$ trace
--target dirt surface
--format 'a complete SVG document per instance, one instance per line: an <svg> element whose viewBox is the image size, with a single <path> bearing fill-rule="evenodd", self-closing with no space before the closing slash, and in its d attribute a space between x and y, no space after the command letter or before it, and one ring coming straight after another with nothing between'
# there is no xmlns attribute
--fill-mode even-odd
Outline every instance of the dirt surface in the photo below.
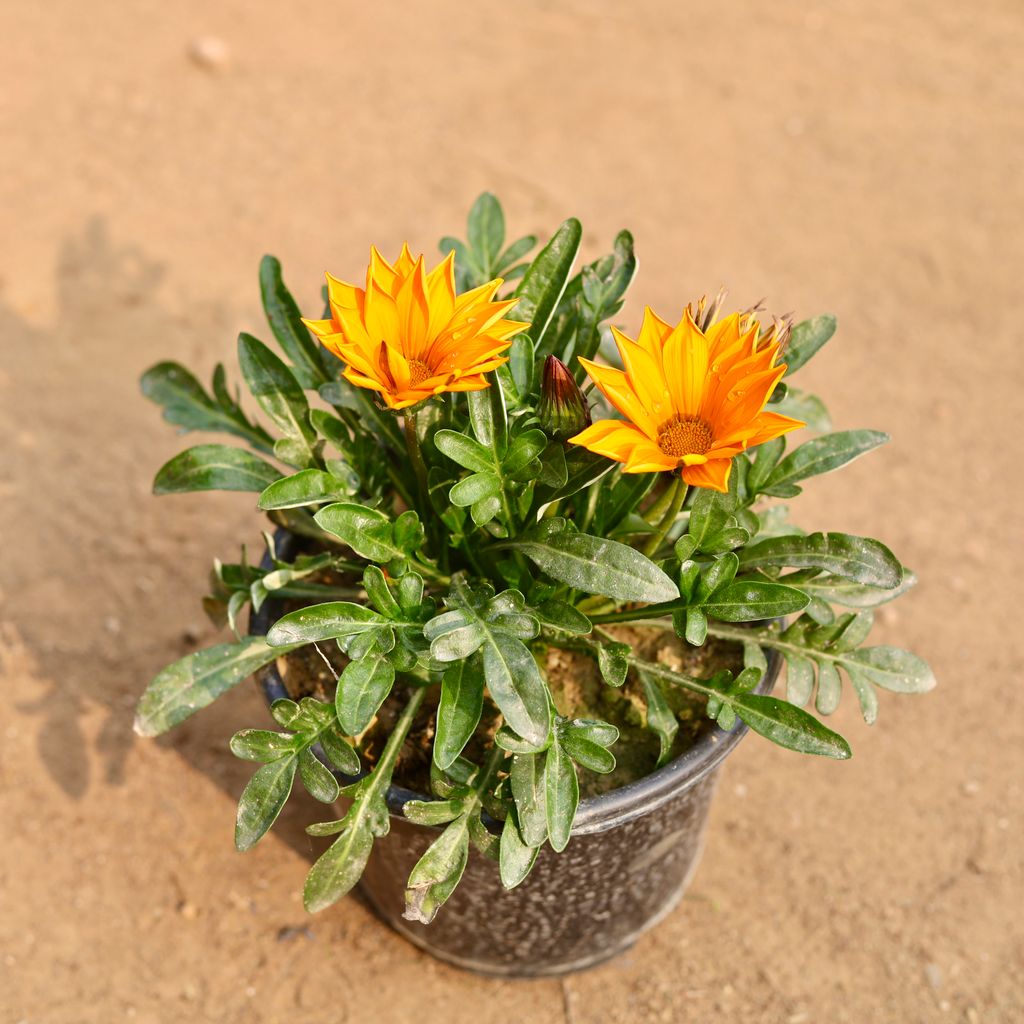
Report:
<svg viewBox="0 0 1024 1024"><path fill-rule="evenodd" d="M1021 834L1022 733L1017 434L1022 389L1020 315L1024 15L1018 1L711 5L529 2L499 9L444 2L389 9L367 4L56 3L0 8L0 537L0 685L6 697L0 749L0 1020L36 1024L315 1021L571 1022L1015 1022L1024 1018ZM238 329L262 333L255 268L263 251L277 253L301 302L316 310L322 270L358 277L371 241L392 253L404 238L430 251L484 187L501 194L514 229L544 231L571 213L585 221L587 255L605 249L620 226L634 230L643 267L621 322L636 327L643 301L672 316L691 298L726 283L739 304L769 295L772 309L838 313L841 334L801 377L828 398L836 425L887 429L893 444L835 477L812 483L798 509L801 524L883 536L922 577L919 589L880 617L874 640L908 645L930 658L941 684L929 698L883 697L879 724L864 728L848 696L836 720L856 750L849 764L804 759L749 737L725 768L703 863L683 904L627 957L564 982L488 982L435 963L386 930L355 899L307 919L298 896L310 857L301 802L250 855L232 851L233 806L250 769L226 750L232 731L267 720L253 687L244 686L160 743L133 739L131 705L161 665L214 638L198 605L210 561L259 538L250 496L147 497L153 470L182 445L136 389L139 372L159 358L231 364Z"/></svg>

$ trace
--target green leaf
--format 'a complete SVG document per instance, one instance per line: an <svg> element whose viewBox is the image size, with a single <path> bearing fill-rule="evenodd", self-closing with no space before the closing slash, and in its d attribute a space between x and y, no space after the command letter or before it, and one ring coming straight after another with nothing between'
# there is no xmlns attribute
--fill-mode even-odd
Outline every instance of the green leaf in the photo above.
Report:
<svg viewBox="0 0 1024 1024"><path fill-rule="evenodd" d="M284 805L291 791L298 761L294 754L289 754L261 767L256 771L243 792L238 805L235 833L235 846L240 851L247 851L270 829Z"/></svg>
<svg viewBox="0 0 1024 1024"><path fill-rule="evenodd" d="M230 742L230 749L235 756L245 760L267 763L293 751L295 745L293 737L269 730L247 729L235 733Z"/></svg>
<svg viewBox="0 0 1024 1024"><path fill-rule="evenodd" d="M336 693L336 710L339 723L347 735L357 736L365 730L390 692L395 678L395 670L384 655L373 652L359 660L350 662L340 676Z"/></svg>
<svg viewBox="0 0 1024 1024"><path fill-rule="evenodd" d="M252 636L235 643L222 644L193 653L165 668L150 683L139 702L134 725L135 732L141 736L151 737L167 731L267 664L297 645L291 645L286 648L271 648L264 637Z"/></svg>
<svg viewBox="0 0 1024 1024"><path fill-rule="evenodd" d="M877 607L894 599L912 588L917 582L916 575L904 567L902 582L896 587L891 589L871 586L850 581L834 575L821 575L809 580L802 580L797 584L805 593L828 602L846 607L864 609Z"/></svg>
<svg viewBox="0 0 1024 1024"><path fill-rule="evenodd" d="M888 441L890 436L882 432L862 429L837 432L812 439L794 450L776 466L760 489L763 493L772 494L778 491L781 496L790 496L794 484L809 477L830 472L854 460Z"/></svg>
<svg viewBox="0 0 1024 1024"><path fill-rule="evenodd" d="M204 444L187 449L171 459L158 472L153 483L153 494L160 495L213 490L261 492L282 475L278 470L258 457L242 449L218 444Z"/></svg>
<svg viewBox="0 0 1024 1024"><path fill-rule="evenodd" d="M548 708L548 691L533 655L519 639L504 633L492 633L489 641L483 648L483 665L485 678L492 698L504 716L507 724L520 736L539 747L546 741L550 730L550 716Z"/></svg>
<svg viewBox="0 0 1024 1024"><path fill-rule="evenodd" d="M814 689L814 664L809 657L787 653L786 659L787 669L787 683L786 698L788 702L799 707L805 706L809 701Z"/></svg>
<svg viewBox="0 0 1024 1024"><path fill-rule="evenodd" d="M261 510L267 510L298 507L321 503L334 502L350 496L351 490L345 482L322 470L310 468L277 480L266 488L260 496L258 506Z"/></svg>
<svg viewBox="0 0 1024 1024"><path fill-rule="evenodd" d="M834 334L837 324L835 316L830 314L824 314L799 323L794 327L783 356L787 368L785 376L792 374L802 367Z"/></svg>
<svg viewBox="0 0 1024 1024"><path fill-rule="evenodd" d="M463 479L453 486L449 494L450 501L457 507L468 507L489 498L494 498L501 494L502 488L501 481L491 472L485 473L475 473Z"/></svg>
<svg viewBox="0 0 1024 1024"><path fill-rule="evenodd" d="M522 538L501 546L520 550L550 577L573 588L591 594L600 594L617 600L653 603L673 600L679 596L678 587L658 566L640 552L624 544L568 530L565 519L554 518L545 521L540 528Z"/></svg>
<svg viewBox="0 0 1024 1024"><path fill-rule="evenodd" d="M505 234L504 216L500 203L492 193L485 192L478 197L471 210L468 219L468 241L475 254L485 276L489 278L493 276L495 267L504 242Z"/></svg>
<svg viewBox="0 0 1024 1024"><path fill-rule="evenodd" d="M192 374L179 364L167 361L156 364L145 372L140 381L141 390L146 397L164 407L163 419L188 430L227 432L245 440L258 449L267 452L272 450L273 438L262 428L250 423L235 401L216 401L210 397Z"/></svg>
<svg viewBox="0 0 1024 1024"><path fill-rule="evenodd" d="M785 396L778 403L773 403L771 411L803 421L810 430L823 433L832 430L831 418L823 401L814 394L790 387Z"/></svg>
<svg viewBox="0 0 1024 1024"><path fill-rule="evenodd" d="M855 582L888 589L896 588L902 581L903 570L900 563L886 546L876 540L840 533L819 533L803 536L786 535L755 542L740 552L741 569L746 570L776 566L787 566L799 568L814 567L826 570Z"/></svg>
<svg viewBox="0 0 1024 1024"><path fill-rule="evenodd" d="M319 348L302 323L299 308L283 281L280 262L273 255L265 255L261 261L259 273L261 296L266 315L274 335L283 350L294 365L295 375L304 387L316 389L320 384L328 382L329 376L325 373Z"/></svg>
<svg viewBox="0 0 1024 1024"><path fill-rule="evenodd" d="M556 733L546 755L544 772L545 792L545 804L548 834L551 847L557 852L564 850L568 843L579 800L579 788L577 776L571 759L560 743Z"/></svg>
<svg viewBox="0 0 1024 1024"><path fill-rule="evenodd" d="M331 905L350 891L362 875L373 845L373 835L365 823L360 822L357 826L349 826L314 864L308 875L304 888L304 904L308 912L314 913Z"/></svg>
<svg viewBox="0 0 1024 1024"><path fill-rule="evenodd" d="M657 765L661 767L669 760L679 725L678 720L668 703L659 683L651 674L640 671L647 707L646 727L655 732L659 739L660 749Z"/></svg>
<svg viewBox="0 0 1024 1024"><path fill-rule="evenodd" d="M510 812L504 823L499 847L499 871L502 884L506 890L512 890L526 878L533 866L539 853L539 846L531 846L525 843L513 816Z"/></svg>
<svg viewBox="0 0 1024 1024"><path fill-rule="evenodd" d="M436 431L432 439L437 449L457 464L478 473L491 473L495 468L491 450L467 435L451 430L444 429Z"/></svg>
<svg viewBox="0 0 1024 1024"><path fill-rule="evenodd" d="M298 754L298 765L303 784L313 798L324 803L331 803L339 797L339 784L329 769L316 757L311 748L307 747Z"/></svg>
<svg viewBox="0 0 1024 1024"><path fill-rule="evenodd" d="M607 749L605 744L597 742L594 731L570 722L561 732L561 739L564 749L575 762L592 771L604 774L614 771L616 764L615 756ZM616 738L619 730L615 730Z"/></svg>
<svg viewBox="0 0 1024 1024"><path fill-rule="evenodd" d="M521 641L538 635L539 624L518 591L508 590L494 597L490 586L471 587L462 575L456 575L447 601L450 610L430 620L423 628L424 636L431 644L431 656L440 661L455 661L468 657L483 647L482 661L485 680L492 696L512 730L534 745L541 745L546 741L550 725L547 689L533 656Z"/></svg>
<svg viewBox="0 0 1024 1024"><path fill-rule="evenodd" d="M345 775L353 776L358 774L361 766L358 755L352 746L344 740L335 728L327 728L320 735L319 739L325 753L332 763Z"/></svg>
<svg viewBox="0 0 1024 1024"><path fill-rule="evenodd" d="M846 665L848 675L857 695L863 718L867 725L872 725L876 721L878 709L878 699L876 690L867 679L859 670Z"/></svg>
<svg viewBox="0 0 1024 1024"><path fill-rule="evenodd" d="M458 799L450 800L417 800L407 801L402 808L403 815L410 821L418 825L434 826L445 824L458 818L465 811L465 801Z"/></svg>
<svg viewBox="0 0 1024 1024"><path fill-rule="evenodd" d="M309 406L301 386L286 365L265 345L257 339L243 332L238 338L238 354L239 364L250 391L263 410L286 437L275 445L275 454L291 464L304 468L317 461L311 447L317 438L309 420Z"/></svg>
<svg viewBox="0 0 1024 1024"><path fill-rule="evenodd" d="M603 477L615 467L615 463L586 449L576 447L564 455L567 473L565 482L554 486L544 486L538 490L538 500L541 505L546 505L554 501L569 497L588 487Z"/></svg>
<svg viewBox="0 0 1024 1024"><path fill-rule="evenodd" d="M477 616L458 610L454 610L435 617L424 626L424 635L431 645L431 655L435 660L443 662L454 662L468 658L477 651L487 639L487 631Z"/></svg>
<svg viewBox="0 0 1024 1024"><path fill-rule="evenodd" d="M787 442L785 436L781 436L756 447L753 451L753 460L747 476L747 486L751 494L759 493L780 460L786 448ZM704 492L699 492L699 496Z"/></svg>
<svg viewBox="0 0 1024 1024"><path fill-rule="evenodd" d="M447 769L459 756L478 725L482 712L485 681L480 659L473 657L450 664L442 678L442 686L436 717L436 732L433 743L433 762L441 770Z"/></svg>
<svg viewBox="0 0 1024 1024"><path fill-rule="evenodd" d="M600 645L597 649L597 659L600 672L605 682L612 687L621 687L625 682L629 666L628 659L631 649L627 643L608 643Z"/></svg>
<svg viewBox="0 0 1024 1024"><path fill-rule="evenodd" d="M402 615L402 609L388 585L387 579L381 569L374 565L369 565L363 573L363 586L367 594L368 601L380 614L392 619L399 619ZM420 581L419 593L422 593L422 577Z"/></svg>
<svg viewBox="0 0 1024 1024"><path fill-rule="evenodd" d="M515 318L531 323L529 334L535 345L538 359L549 354L548 347L542 344L546 330L565 288L580 245L582 230L580 222L574 218L567 219L530 265L515 294L519 301L513 312Z"/></svg>
<svg viewBox="0 0 1024 1024"><path fill-rule="evenodd" d="M462 876L468 859L469 849L468 819L464 815L450 824L428 848L413 869L409 877L406 892L406 908L403 916L409 920L429 924L454 890Z"/></svg>
<svg viewBox="0 0 1024 1024"><path fill-rule="evenodd" d="M839 672L833 662L823 660L818 663L818 687L815 706L819 714L826 715L834 713L838 708L840 703L842 688Z"/></svg>
<svg viewBox="0 0 1024 1024"><path fill-rule="evenodd" d="M682 635L689 644L695 647L703 646L707 637L708 627L707 617L702 609L693 607L686 610L684 630Z"/></svg>
<svg viewBox="0 0 1024 1024"><path fill-rule="evenodd" d="M890 646L876 646L855 651L845 656L843 663L845 668L852 661L872 683L898 693L926 693L936 686L935 677L925 661L913 653Z"/></svg>
<svg viewBox="0 0 1024 1024"><path fill-rule="evenodd" d="M802 753L819 755L837 759L848 759L851 755L850 747L843 737L829 729L808 713L789 703L770 696L747 693L732 698L731 705L737 714L752 730L783 747Z"/></svg>
<svg viewBox="0 0 1024 1024"><path fill-rule="evenodd" d="M573 606L565 602L552 599L543 602L534 609L542 622L547 626L572 635L587 635L592 631L593 627L589 618Z"/></svg>
<svg viewBox="0 0 1024 1024"><path fill-rule="evenodd" d="M478 441L493 453L491 457L492 468L496 469L505 450L507 429L507 412L504 401L504 396L500 387L491 386L486 389L468 392L466 396L471 428Z"/></svg>
<svg viewBox="0 0 1024 1024"><path fill-rule="evenodd" d="M327 640L354 636L386 626L388 620L365 606L349 602L327 602L322 604L301 608L282 617L269 629L266 640L273 647L278 648L288 645L294 646Z"/></svg>
<svg viewBox="0 0 1024 1024"><path fill-rule="evenodd" d="M563 361L568 362L571 356L592 358L600 345L599 324L621 308L623 296L635 274L637 265L633 237L629 231L623 230L616 236L613 252L584 267L579 276L571 281L563 299L562 307L571 296L579 319L575 335L562 352ZM585 373L582 364L578 364L576 372L577 381L582 381Z"/></svg>
<svg viewBox="0 0 1024 1024"><path fill-rule="evenodd" d="M397 558L406 558L421 541L421 530L410 532L410 544L400 544L396 538L396 529L402 521L410 517L409 522L418 525L418 518L415 512L406 512L393 524L387 515L378 510L354 503L337 503L325 507L315 514L314 519L321 528L344 542L363 558L383 564Z"/></svg>
<svg viewBox="0 0 1024 1024"><path fill-rule="evenodd" d="M544 757L543 753L514 753L510 775L511 789L517 812L521 838L529 847L540 847L547 835L546 797Z"/></svg>
<svg viewBox="0 0 1024 1024"><path fill-rule="evenodd" d="M719 588L701 606L706 615L723 621L740 622L780 617L803 610L809 602L807 595L795 588L780 584L745 580L735 580Z"/></svg>
<svg viewBox="0 0 1024 1024"><path fill-rule="evenodd" d="M524 256L537 244L536 236L529 235L521 238L510 244L506 250L500 255L496 269L498 273L502 273ZM506 272L505 280L511 280L510 276ZM524 265L523 272L526 269Z"/></svg>

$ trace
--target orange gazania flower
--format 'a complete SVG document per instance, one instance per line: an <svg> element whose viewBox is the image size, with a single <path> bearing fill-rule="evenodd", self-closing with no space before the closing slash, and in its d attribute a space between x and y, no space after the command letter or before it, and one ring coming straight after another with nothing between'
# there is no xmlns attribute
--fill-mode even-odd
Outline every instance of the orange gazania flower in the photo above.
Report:
<svg viewBox="0 0 1024 1024"><path fill-rule="evenodd" d="M763 408L787 366L776 363L781 345L779 324L763 331L758 321L748 314L736 313L701 329L695 320L693 307L688 307L678 326L672 327L647 308L639 336L635 341L612 327L625 371L579 359L600 390L626 420L608 419L596 422L569 441L622 463L626 473L680 470L685 483L725 492L734 455L805 424Z"/></svg>
<svg viewBox="0 0 1024 1024"><path fill-rule="evenodd" d="M393 266L373 247L364 290L326 274L331 319L302 321L325 346L347 364L342 375L354 385L379 392L390 408L403 409L442 392L482 390L489 385L484 375L508 360L501 354L510 346L512 336L530 325L503 319L517 300L492 301L503 280L498 279L458 296L455 291L454 252L428 273L422 255L414 259L406 244Z"/></svg>

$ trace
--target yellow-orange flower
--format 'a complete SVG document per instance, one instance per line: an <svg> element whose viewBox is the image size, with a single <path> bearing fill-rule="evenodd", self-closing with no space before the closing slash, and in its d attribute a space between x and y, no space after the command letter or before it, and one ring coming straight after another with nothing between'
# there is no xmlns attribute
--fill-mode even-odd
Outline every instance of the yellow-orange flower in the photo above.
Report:
<svg viewBox="0 0 1024 1024"><path fill-rule="evenodd" d="M689 306L677 327L672 327L647 308L639 335L635 341L612 327L624 371L579 359L608 401L627 419L598 421L569 441L624 464L624 472L635 473L678 470L688 484L726 492L733 456L805 424L763 408L786 368L777 362L781 344L777 323L765 331L751 315L736 313L700 329Z"/></svg>
<svg viewBox="0 0 1024 1024"><path fill-rule="evenodd" d="M302 321L325 346L347 364L342 375L354 385L379 392L390 408L403 409L442 392L482 390L489 385L483 375L507 361L503 354L514 335L530 325L504 319L516 300L492 301L503 280L498 279L458 296L455 291L454 252L428 273L422 255L414 259L406 244L393 266L373 247L364 290L327 275L331 319Z"/></svg>

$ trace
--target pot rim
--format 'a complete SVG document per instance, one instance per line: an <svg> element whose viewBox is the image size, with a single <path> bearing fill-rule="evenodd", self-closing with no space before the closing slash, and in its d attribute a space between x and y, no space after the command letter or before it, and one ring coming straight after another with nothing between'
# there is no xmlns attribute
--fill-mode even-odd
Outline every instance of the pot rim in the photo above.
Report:
<svg viewBox="0 0 1024 1024"><path fill-rule="evenodd" d="M695 785L716 769L749 730L744 723L738 722L730 731L717 727L700 736L693 745L677 757L648 775L612 790L580 800L571 833L575 836L602 832L650 813L678 794ZM279 699L291 699L275 663L271 663L256 672L256 678L268 705ZM279 614L280 602L268 598L257 612L250 611L248 634L265 635ZM391 815L404 818L403 807L410 800L431 800L436 798L392 783L388 788L387 801ZM773 690L781 665L781 658L776 650L767 652L767 668L753 693L768 694ZM274 534L278 550L287 556L299 539L284 528ZM327 764L342 784L349 784L361 777L345 775ZM269 555L265 555L261 565L270 568Z"/></svg>

